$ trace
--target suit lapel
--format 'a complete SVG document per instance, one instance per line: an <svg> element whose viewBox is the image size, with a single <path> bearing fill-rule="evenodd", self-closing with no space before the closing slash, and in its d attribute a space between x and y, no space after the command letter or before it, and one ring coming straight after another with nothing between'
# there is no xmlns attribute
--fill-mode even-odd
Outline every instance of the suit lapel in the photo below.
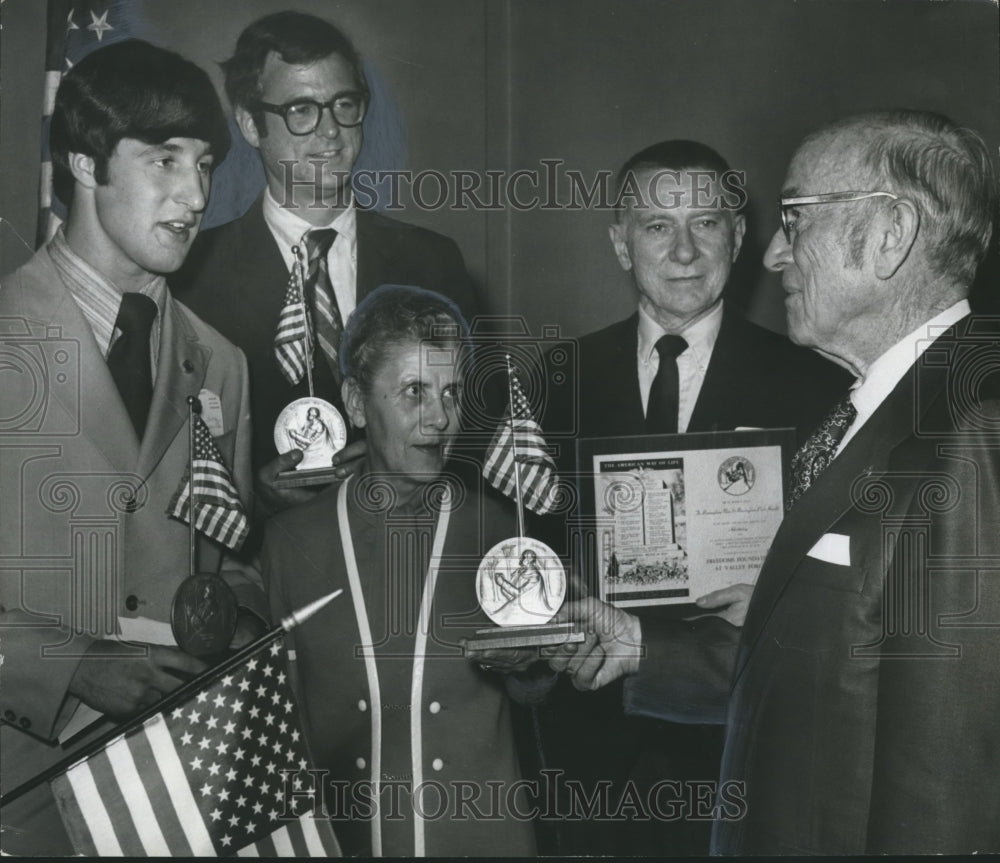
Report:
<svg viewBox="0 0 1000 863"><path fill-rule="evenodd" d="M188 396L197 396L205 379L211 351L199 342L183 312L175 306L169 294L165 300L156 380L145 437L140 450L138 472L143 479L148 478L187 419L188 413Z"/></svg>
<svg viewBox="0 0 1000 863"><path fill-rule="evenodd" d="M739 381L747 359L739 326L739 318L724 308L719 331L699 394L687 428L688 432L717 431L719 426L719 416L713 414L739 394Z"/></svg>
<svg viewBox="0 0 1000 863"><path fill-rule="evenodd" d="M607 393L608 400L605 417L599 419L601 426L609 429L606 433L612 433L611 429L622 429L618 434L646 434L646 429L638 378L638 312L621 324L622 329L613 333L607 345L607 356L598 358L607 389L603 386L598 389ZM580 394L581 399L588 399L589 395L585 392Z"/></svg>
<svg viewBox="0 0 1000 863"><path fill-rule="evenodd" d="M918 375L915 366L910 368L887 398L844 449L784 518L762 568L744 626L736 677L741 674L774 609L801 562L816 542L853 507L853 485L861 477L884 472L887 468L891 454L901 442L914 434L918 407L923 407L923 414L944 385L939 375L922 370L919 377L922 392L919 401L914 396Z"/></svg>
<svg viewBox="0 0 1000 863"><path fill-rule="evenodd" d="M389 244L380 241L378 227L371 212L358 208L356 212L357 254L356 303L360 303L362 299L386 281L387 264L386 257L389 251Z"/></svg>
<svg viewBox="0 0 1000 863"><path fill-rule="evenodd" d="M46 255L44 259L48 272L24 293L24 307L28 316L60 328L62 337L76 342L79 352L79 387L74 397L78 399L78 404L65 399L63 387L55 387L51 390L69 415L80 417L80 431L118 471L134 473L139 451L139 443L119 393L89 324L69 291L64 285L55 267Z"/></svg>

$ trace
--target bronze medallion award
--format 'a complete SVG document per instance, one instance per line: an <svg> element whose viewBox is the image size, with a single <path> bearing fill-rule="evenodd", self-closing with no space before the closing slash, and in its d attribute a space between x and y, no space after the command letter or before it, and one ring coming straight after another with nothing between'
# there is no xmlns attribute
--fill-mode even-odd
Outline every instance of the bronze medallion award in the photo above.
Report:
<svg viewBox="0 0 1000 863"><path fill-rule="evenodd" d="M198 574L187 577L179 586L173 598L171 609L171 629L179 647L186 652L198 658L222 653L230 644L235 633L238 609L236 597L229 585L219 576L214 574Z"/></svg>

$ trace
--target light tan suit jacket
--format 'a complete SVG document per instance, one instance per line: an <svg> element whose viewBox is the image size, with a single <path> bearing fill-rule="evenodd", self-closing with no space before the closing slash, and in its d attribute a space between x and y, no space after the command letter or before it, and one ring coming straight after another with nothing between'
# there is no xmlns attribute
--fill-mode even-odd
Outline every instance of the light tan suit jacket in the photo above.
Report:
<svg viewBox="0 0 1000 863"><path fill-rule="evenodd" d="M167 622L175 589L189 572L189 527L167 516L166 510L182 479L189 456L187 398L207 388L221 400L223 433L216 439L245 503L250 504L250 426L246 362L242 352L169 296L164 307L157 373L146 435L140 444L87 321L54 267L46 248L0 286L0 653L4 654L0 674L0 781L5 792L85 744L87 739L108 727L106 722L67 749L55 743L78 703L66 692L81 655L96 640L116 633L120 618L142 617ZM258 573L223 561L223 548L199 534L197 563L201 572L220 570L244 606L267 616ZM14 850L19 829L34 833L55 816L47 790L2 813L4 850Z"/></svg>

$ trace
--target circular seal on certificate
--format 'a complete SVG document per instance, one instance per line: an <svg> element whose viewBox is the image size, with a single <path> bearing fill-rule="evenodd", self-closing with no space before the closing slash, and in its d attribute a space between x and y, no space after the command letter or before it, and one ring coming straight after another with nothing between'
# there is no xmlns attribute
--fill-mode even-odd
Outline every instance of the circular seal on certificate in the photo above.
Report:
<svg viewBox="0 0 1000 863"><path fill-rule="evenodd" d="M727 459L720 465L717 478L720 487L725 493L735 496L739 496L748 492L754 486L756 475L754 466L746 457L734 456Z"/></svg>
<svg viewBox="0 0 1000 863"><path fill-rule="evenodd" d="M171 605L171 627L175 640L182 650L197 657L219 654L228 647L236 630L238 605L234 592L222 578L213 574L200 574L187 577L177 588Z"/></svg>
<svg viewBox="0 0 1000 863"><path fill-rule="evenodd" d="M305 397L293 401L283 409L276 422L274 432L274 441L278 453L282 454L294 449L303 450L303 459L296 466L296 470L302 470L331 467L332 456L345 446L347 435L345 422L339 411L326 400L314 397Z"/></svg>
<svg viewBox="0 0 1000 863"><path fill-rule="evenodd" d="M567 582L563 566L555 552L545 544L532 538L520 536L504 540L492 547L480 564L477 575L477 594L481 608L493 622L502 626L541 624L548 623L561 606L566 594Z"/></svg>

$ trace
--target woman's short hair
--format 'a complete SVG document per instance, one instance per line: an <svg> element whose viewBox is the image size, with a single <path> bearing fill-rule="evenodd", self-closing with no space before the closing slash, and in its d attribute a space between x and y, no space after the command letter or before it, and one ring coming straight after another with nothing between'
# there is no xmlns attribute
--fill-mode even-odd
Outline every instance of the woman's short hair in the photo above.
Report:
<svg viewBox="0 0 1000 863"><path fill-rule="evenodd" d="M426 342L434 345L457 346L464 351L470 347L469 327L455 303L440 294L413 286L382 285L362 300L350 316L341 341L339 360L342 375L357 380L363 392L368 392L384 358L392 347L400 344Z"/></svg>
<svg viewBox="0 0 1000 863"><path fill-rule="evenodd" d="M228 125L218 96L207 74L198 66L175 53L140 40L125 40L94 51L74 66L62 79L56 97L50 132L55 192L68 204L72 198L74 180L69 164L70 153L78 153L91 157L95 164L95 177L98 183L106 184L109 159L122 138L131 138L150 144L161 144L174 137L194 138L208 143L217 165L223 160L230 145Z"/></svg>

